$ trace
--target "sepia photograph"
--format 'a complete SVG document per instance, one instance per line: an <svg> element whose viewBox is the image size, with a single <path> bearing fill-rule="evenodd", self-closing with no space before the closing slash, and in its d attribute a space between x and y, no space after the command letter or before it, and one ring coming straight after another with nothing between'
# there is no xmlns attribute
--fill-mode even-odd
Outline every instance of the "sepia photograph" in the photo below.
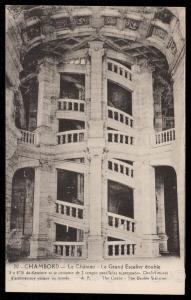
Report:
<svg viewBox="0 0 191 300"><path fill-rule="evenodd" d="M105 293L128 294L184 294L185 276L185 142L185 7L135 6L9 5L5 5L6 20L6 68L5 72L6 88L6 282L6 291L17 292Z"/></svg>

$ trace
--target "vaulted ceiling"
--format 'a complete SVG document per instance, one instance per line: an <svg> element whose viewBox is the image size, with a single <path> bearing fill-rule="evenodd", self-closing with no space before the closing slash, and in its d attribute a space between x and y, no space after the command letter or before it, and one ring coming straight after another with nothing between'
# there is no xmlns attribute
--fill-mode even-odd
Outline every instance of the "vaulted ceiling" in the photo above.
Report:
<svg viewBox="0 0 191 300"><path fill-rule="evenodd" d="M22 5L15 5L7 7L15 19L21 39L20 46L23 65L29 60L34 58L50 54L61 58L65 53L79 50L88 47L88 42L94 40L100 40L104 42L104 47L126 55L130 62L146 61L154 68L161 71L173 68L184 46L184 40L181 35L179 21L175 10L167 7L130 7L84 6L74 6Z"/></svg>

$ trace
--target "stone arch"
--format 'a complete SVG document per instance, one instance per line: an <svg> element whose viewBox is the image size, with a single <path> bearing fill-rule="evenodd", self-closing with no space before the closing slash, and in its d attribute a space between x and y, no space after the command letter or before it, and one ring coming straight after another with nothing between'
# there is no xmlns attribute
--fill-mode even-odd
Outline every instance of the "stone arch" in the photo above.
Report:
<svg viewBox="0 0 191 300"><path fill-rule="evenodd" d="M34 186L35 172L34 168L20 168L15 171L12 180L11 206L10 209L10 236L8 242L9 248L15 249L19 250L19 255L24 256L28 256L30 252L29 240L32 235L33 227L33 215L34 193ZM15 240L19 241L19 245L15 246Z"/></svg>
<svg viewBox="0 0 191 300"><path fill-rule="evenodd" d="M170 166L166 166L161 166L155 167L156 200L157 214L157 233L161 239L160 243L160 254L180 255L179 234L179 225L178 208L177 185L177 179L176 170Z"/></svg>
<svg viewBox="0 0 191 300"><path fill-rule="evenodd" d="M10 220L11 210L12 190L12 183L14 175L19 169L28 168L34 168L39 166L39 160L24 160L15 153L11 160L8 161L6 171L6 221L7 219L6 234L8 235L10 231Z"/></svg>

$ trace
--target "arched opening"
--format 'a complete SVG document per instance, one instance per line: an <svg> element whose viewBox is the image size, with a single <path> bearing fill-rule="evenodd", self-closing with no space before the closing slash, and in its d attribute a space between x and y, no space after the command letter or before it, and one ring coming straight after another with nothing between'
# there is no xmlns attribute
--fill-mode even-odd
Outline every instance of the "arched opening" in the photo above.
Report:
<svg viewBox="0 0 191 300"><path fill-rule="evenodd" d="M160 244L160 254L178 255L178 257L180 253L179 242L179 225L178 210L177 187L177 180L175 170L171 167L167 166L155 167L156 192L157 222L157 230L158 234L161 239Z"/></svg>
<svg viewBox="0 0 191 300"><path fill-rule="evenodd" d="M26 256L30 255L29 240L32 234L33 220L33 213L34 191L34 168L23 168L16 171L13 177L12 186L12 193L11 212L10 233L12 239L10 242L13 249L13 255L17 253L20 256ZM16 251L14 254L14 249L18 249Z"/></svg>

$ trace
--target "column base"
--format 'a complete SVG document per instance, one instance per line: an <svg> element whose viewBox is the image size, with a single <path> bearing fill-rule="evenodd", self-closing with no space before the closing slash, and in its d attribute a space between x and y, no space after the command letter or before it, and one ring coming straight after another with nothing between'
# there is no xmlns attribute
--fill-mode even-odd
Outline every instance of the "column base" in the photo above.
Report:
<svg viewBox="0 0 191 300"><path fill-rule="evenodd" d="M140 247L138 247L136 255L142 257L158 257L160 256L159 249L159 242L160 240L158 236L156 235L146 235L148 236L143 236L143 238L140 244Z"/></svg>
<svg viewBox="0 0 191 300"><path fill-rule="evenodd" d="M37 236L39 237L32 237L30 240L30 258L43 258L48 256L47 249L47 237L41 236Z"/></svg>
<svg viewBox="0 0 191 300"><path fill-rule="evenodd" d="M103 260L103 241L102 237L98 236L90 236L92 237L88 237L88 252L87 259L90 260Z"/></svg>
<svg viewBox="0 0 191 300"><path fill-rule="evenodd" d="M166 234L160 233L162 234L159 234L160 241L159 242L159 250L161 254L165 254L164 255L169 253L168 249L168 245L167 244L168 238Z"/></svg>

